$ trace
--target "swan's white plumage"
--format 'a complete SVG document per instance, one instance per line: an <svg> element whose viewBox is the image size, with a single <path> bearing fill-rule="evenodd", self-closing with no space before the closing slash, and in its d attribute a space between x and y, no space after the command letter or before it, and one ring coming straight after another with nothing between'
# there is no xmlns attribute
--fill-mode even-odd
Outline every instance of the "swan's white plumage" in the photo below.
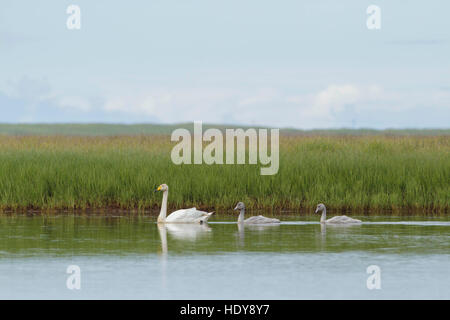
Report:
<svg viewBox="0 0 450 320"><path fill-rule="evenodd" d="M195 208L185 209L181 209L173 212L166 217L165 222L168 223L175 223L179 222L188 223L195 223L206 222L213 213L213 212L208 213L208 212L198 210L194 207Z"/></svg>
<svg viewBox="0 0 450 320"><path fill-rule="evenodd" d="M173 212L167 216L168 187L166 184L162 184L154 191L163 191L163 196L161 208L157 221L159 223L206 223L213 213L214 212L210 212L210 213L198 210L194 207L189 209L181 209Z"/></svg>

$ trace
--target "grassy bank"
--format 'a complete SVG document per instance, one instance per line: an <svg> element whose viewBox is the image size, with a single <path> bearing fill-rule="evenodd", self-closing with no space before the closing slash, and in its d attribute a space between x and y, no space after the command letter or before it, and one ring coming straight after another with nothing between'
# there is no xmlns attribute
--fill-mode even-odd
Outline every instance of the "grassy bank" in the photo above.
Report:
<svg viewBox="0 0 450 320"><path fill-rule="evenodd" d="M90 137L50 136L0 136L0 210L113 208L132 209L147 209L160 207L161 195L153 193L154 186L167 182L170 188L169 204L172 208L190 206L219 210L228 209L239 200L246 202L248 207L270 209L297 209L314 207L318 202L324 202L331 208L339 210L355 209L360 210L369 209L387 212L391 210L425 210L430 212L443 213L448 212L450 200L450 140L448 136L427 137L421 136L394 137L380 136L339 136L335 137L307 136L281 136L280 141L280 170L276 176L261 176L258 165L173 165L170 159L170 151L174 145L168 136L147 136Z"/></svg>
<svg viewBox="0 0 450 320"><path fill-rule="evenodd" d="M164 124L134 124L130 125L122 124L24 124L8 124L0 123L0 135L54 135L77 136L105 136L128 135L170 135L176 128L182 128L193 129L193 123L188 123L174 124L170 125ZM286 128L281 128L280 132L285 135L318 136L412 136L450 136L450 129L389 129L385 130L365 129L323 129L305 130ZM230 128L247 128L240 126L209 124L203 124L204 130L211 128L217 128L221 129Z"/></svg>

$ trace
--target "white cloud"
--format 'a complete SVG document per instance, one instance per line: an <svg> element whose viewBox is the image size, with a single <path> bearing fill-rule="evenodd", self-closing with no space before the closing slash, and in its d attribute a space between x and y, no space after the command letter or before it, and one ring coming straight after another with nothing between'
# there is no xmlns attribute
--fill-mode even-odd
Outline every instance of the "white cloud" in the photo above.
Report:
<svg viewBox="0 0 450 320"><path fill-rule="evenodd" d="M55 99L58 106L64 109L74 109L86 112L90 110L91 110L91 104L88 100L78 96L63 96L61 97L56 97L52 98Z"/></svg>
<svg viewBox="0 0 450 320"><path fill-rule="evenodd" d="M353 85L330 85L324 90L320 92L316 95L314 105L318 107L325 108L333 108L337 110L341 109L342 105L350 103L354 103L361 98L361 90L357 87Z"/></svg>
<svg viewBox="0 0 450 320"><path fill-rule="evenodd" d="M325 88L316 92L299 95L288 96L285 101L291 105L295 106L297 123L298 126L309 128L318 127L326 127L345 126L350 123L355 114L362 113L374 106L379 106L379 102L383 101L385 93L381 87L377 85L372 85L336 84L331 84ZM342 121L343 117L347 117L348 121Z"/></svg>
<svg viewBox="0 0 450 320"><path fill-rule="evenodd" d="M196 88L180 89L148 89L134 94L118 95L113 95L105 99L106 101L103 107L103 110L110 113L117 112L124 114L128 114L141 115L147 117L153 117L162 122L170 123L179 122L184 122L196 120L215 121L221 122L224 111L228 110L222 107L229 101L235 99L235 93L228 89L206 88L200 89Z"/></svg>
<svg viewBox="0 0 450 320"><path fill-rule="evenodd" d="M63 92L59 92L55 91L46 79L38 79L25 76L14 81L10 81L0 89L0 93L2 93L9 97L22 100L24 104L31 110L36 111L36 105L42 104L46 104L66 110L87 111L91 110L91 103L88 98L81 97L80 95L67 95ZM24 114L22 122L29 122L34 121L32 117Z"/></svg>
<svg viewBox="0 0 450 320"><path fill-rule="evenodd" d="M290 94L275 88L246 89L228 88L205 88L151 89L146 88L121 90L122 95L113 94L105 100L103 110L108 113L122 115L125 122L128 115L142 116L142 121L150 120L165 123L190 122L197 120L212 123L230 123L239 124L262 125L277 127L319 128L330 127L348 127L354 125L369 127L392 126L393 121L399 120L398 113L413 109L417 111L417 106L429 101L441 105L445 104L444 100L448 97L448 93L443 91L438 93L426 92L418 92L412 95L410 91L388 91L376 84L369 85L347 84L332 84L314 92L305 92L301 94ZM406 116L401 123L408 123Z"/></svg>
<svg viewBox="0 0 450 320"><path fill-rule="evenodd" d="M2 92L10 97L23 99L30 102L34 102L47 99L51 94L51 87L49 83L46 79L39 79L33 78L26 76L24 76L15 80L9 81L2 87Z"/></svg>
<svg viewBox="0 0 450 320"><path fill-rule="evenodd" d="M237 86L232 88L214 87L169 88L139 87L127 84L109 85L103 88L97 96L89 96L78 94L66 94L68 90L60 89L56 91L45 82L24 79L1 90L25 106L20 115L21 121L42 121L41 119L67 122L67 115L84 115L77 119L93 119L97 122L151 122L168 123L191 122L197 120L212 123L262 125L274 127L321 128L358 126L373 127L430 126L430 123L442 123L450 109L450 89L441 89L415 90L410 89L400 90L386 89L376 84L368 85L342 83L334 83L317 90L306 91L302 88L285 90L276 87L244 88Z"/></svg>

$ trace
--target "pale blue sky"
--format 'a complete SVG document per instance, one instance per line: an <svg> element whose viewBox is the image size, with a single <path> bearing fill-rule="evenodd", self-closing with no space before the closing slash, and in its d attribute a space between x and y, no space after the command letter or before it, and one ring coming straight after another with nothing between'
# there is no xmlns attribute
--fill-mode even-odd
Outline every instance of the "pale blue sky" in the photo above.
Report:
<svg viewBox="0 0 450 320"><path fill-rule="evenodd" d="M216 1L207 0L105 1L100 0L42 1L2 0L0 6L0 122L67 122L172 123L199 120L216 123L255 124L275 127L320 128L351 127L392 128L449 128L450 117L450 1L361 1L238 0ZM366 26L366 9L371 3L381 7L381 30L368 30ZM68 30L66 9L71 3L81 7L81 30Z"/></svg>

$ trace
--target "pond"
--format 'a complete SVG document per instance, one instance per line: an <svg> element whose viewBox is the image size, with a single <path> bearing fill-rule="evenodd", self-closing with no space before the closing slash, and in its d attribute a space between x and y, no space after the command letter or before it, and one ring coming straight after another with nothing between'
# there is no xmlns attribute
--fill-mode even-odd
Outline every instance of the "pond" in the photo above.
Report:
<svg viewBox="0 0 450 320"><path fill-rule="evenodd" d="M346 226L322 226L316 217L283 216L281 225L255 226L240 226L227 215L215 217L207 225L156 225L156 216L127 214L115 216L111 214L73 215L62 214L48 216L0 215L0 299L47 299L393 299L450 299L450 220L446 217L415 216L411 217L371 216L353 216L364 221L362 225ZM69 289L67 281L74 273L67 273L69 266L77 266L80 289Z"/></svg>

